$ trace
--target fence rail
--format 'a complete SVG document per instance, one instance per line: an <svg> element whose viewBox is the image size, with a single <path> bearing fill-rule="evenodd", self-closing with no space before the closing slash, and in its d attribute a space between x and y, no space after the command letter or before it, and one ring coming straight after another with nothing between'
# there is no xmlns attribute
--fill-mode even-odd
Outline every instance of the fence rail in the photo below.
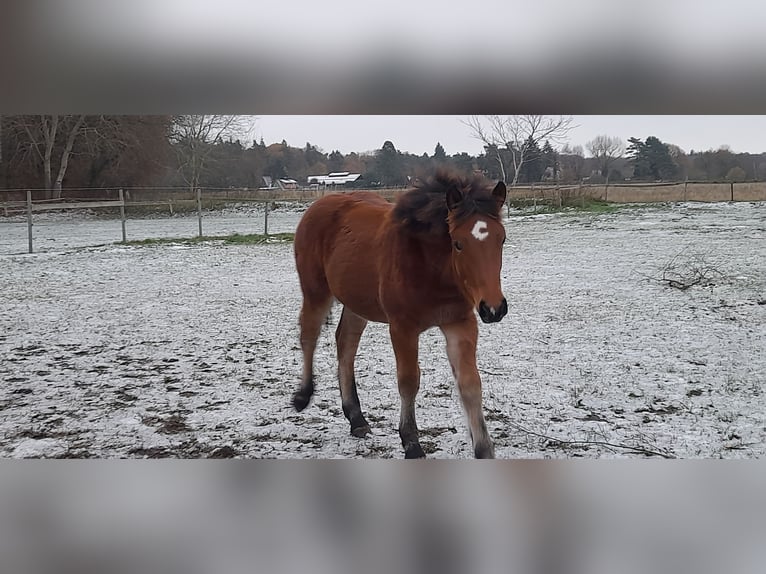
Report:
<svg viewBox="0 0 766 574"><path fill-rule="evenodd" d="M6 215L26 215L28 247L28 253L34 253L33 230L35 224L33 214L41 212L83 209L91 210L108 208L119 209L122 232L122 242L127 242L126 221L126 208L135 207L168 206L172 216L173 212L173 205L186 204L192 204L197 217L197 233L199 237L203 237L203 206L205 201L210 202L221 201L220 197L203 196L202 188L197 190L193 199L158 200L140 201L127 201L125 191L120 189L117 194L118 199L107 199L95 201L79 199L75 201L70 198L63 200L33 200L31 191L27 190L27 202L12 201L0 204ZM235 202L246 202L263 206L263 234L269 236L269 216L273 206L278 202L303 204L313 201L315 198L283 199L275 199L247 198L246 199L224 200L228 203Z"/></svg>
<svg viewBox="0 0 766 574"><path fill-rule="evenodd" d="M766 182L708 182L690 181L668 182L622 182L584 183L542 183L530 185L517 185L509 189L509 198L553 197L557 194L574 194L615 202L639 203L646 202L704 201L766 201ZM282 189L214 188L202 188L203 201L231 201L246 202L251 201L298 200L309 201L330 193L342 193L354 190L343 187L326 189L308 188ZM122 187L126 206L168 205L171 210L173 205L197 201L197 191L188 188L166 187ZM118 200L120 188L76 188L63 190L60 201L93 201ZM0 189L0 209L7 211L16 209L25 202L27 189ZM378 188L370 189L388 199L394 198L404 188ZM32 189L34 203L44 202L45 190Z"/></svg>
<svg viewBox="0 0 766 574"><path fill-rule="evenodd" d="M104 190L66 190L61 199L51 200L41 198L42 193L29 190L24 191L26 201L18 200L20 190L0 190L0 213L9 216L26 215L29 253L33 253L33 238L34 214L47 211L87 209L119 209L123 242L127 241L126 224L126 211L152 207L166 208L171 216L178 211L197 212L197 234L203 237L203 208L224 204L245 203L262 206L262 230L265 235L269 235L269 218L276 204L304 204L330 193L342 193L353 190L312 189L284 190L199 189L192 193L188 188L126 188ZM700 201L706 202L727 201L766 201L766 182L733 183L695 182L679 182L595 184L548 184L515 186L508 189L509 210L511 201L559 203L585 198L621 203ZM375 190L386 199L394 199L403 188ZM282 219L277 218L277 228Z"/></svg>
<svg viewBox="0 0 766 574"><path fill-rule="evenodd" d="M617 203L647 203L692 201L705 202L738 201L766 201L766 182L699 182L684 181L680 182L632 183L623 182L598 184L578 184L556 185L546 184L518 186L509 189L508 197L515 200L539 198L543 199L560 198L564 196L583 197Z"/></svg>
<svg viewBox="0 0 766 574"><path fill-rule="evenodd" d="M121 213L122 241L126 242L126 229L125 225L126 221L124 208L125 204L123 190L119 189L119 200L96 201L74 202L42 203L33 204L31 189L27 191L27 199L26 204L28 235L28 249L29 253L33 253L33 212L38 211L64 210L71 209L87 209L111 207L119 207Z"/></svg>

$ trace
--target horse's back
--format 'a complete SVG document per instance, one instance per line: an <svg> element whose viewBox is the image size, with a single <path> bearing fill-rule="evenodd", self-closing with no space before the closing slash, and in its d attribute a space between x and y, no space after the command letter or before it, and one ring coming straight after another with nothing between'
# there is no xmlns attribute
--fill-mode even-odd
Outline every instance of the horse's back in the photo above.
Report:
<svg viewBox="0 0 766 574"><path fill-rule="evenodd" d="M345 194L333 194L325 196L315 201L307 210L298 225L295 236L295 247L296 251L315 245L317 241L332 240L338 233L351 227L359 227L354 223L361 220L377 222L381 220L384 213L390 209L390 204L377 194L370 192L353 192Z"/></svg>
<svg viewBox="0 0 766 574"><path fill-rule="evenodd" d="M331 194L318 199L307 209L296 230L294 245L297 268L304 297L329 290L333 296L353 311L371 320L384 320L378 299L378 254L382 252L379 245L379 232L392 205L377 194L369 192L352 192L345 194Z"/></svg>

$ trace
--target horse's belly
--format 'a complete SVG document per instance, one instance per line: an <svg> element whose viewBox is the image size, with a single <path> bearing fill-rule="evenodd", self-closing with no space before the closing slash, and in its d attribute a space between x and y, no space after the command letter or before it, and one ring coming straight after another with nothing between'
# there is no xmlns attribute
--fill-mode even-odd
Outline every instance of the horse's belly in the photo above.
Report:
<svg viewBox="0 0 766 574"><path fill-rule="evenodd" d="M370 321L382 323L387 323L388 319L379 304L364 301L343 299L339 298L337 300L354 313Z"/></svg>
<svg viewBox="0 0 766 574"><path fill-rule="evenodd" d="M364 250L338 250L329 260L326 269L327 277L331 292L337 300L356 314L368 320L378 322L388 322L387 317L381 305L379 297L379 281L378 272L373 259L362 256Z"/></svg>
<svg viewBox="0 0 766 574"><path fill-rule="evenodd" d="M331 288L333 294L337 300L356 314L370 321L387 323L388 319L382 308L378 299L374 292L365 291L361 292L351 289L346 286L340 286L337 288Z"/></svg>

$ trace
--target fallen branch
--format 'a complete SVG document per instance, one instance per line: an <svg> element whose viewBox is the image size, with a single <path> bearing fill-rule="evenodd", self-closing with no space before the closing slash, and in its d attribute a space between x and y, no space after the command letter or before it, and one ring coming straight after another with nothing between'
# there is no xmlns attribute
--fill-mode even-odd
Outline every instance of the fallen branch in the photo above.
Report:
<svg viewBox="0 0 766 574"><path fill-rule="evenodd" d="M714 277L725 278L725 274L715 267L707 263L704 254L693 254L681 259L685 249L673 256L662 268L662 277L656 277L642 273L638 273L654 281L664 283L671 287L681 290L686 290L695 285L714 285Z"/></svg>
<svg viewBox="0 0 766 574"><path fill-rule="evenodd" d="M508 422L511 426L524 433L538 437L550 442L565 446L588 445L599 446L630 451L651 456L658 456L667 459L676 459L674 455L653 450L640 446L635 446L596 440L566 440L553 437L527 429L516 423Z"/></svg>
<svg viewBox="0 0 766 574"><path fill-rule="evenodd" d="M483 374L494 376L502 376L507 374L507 373L492 371L484 369L479 368L478 371Z"/></svg>

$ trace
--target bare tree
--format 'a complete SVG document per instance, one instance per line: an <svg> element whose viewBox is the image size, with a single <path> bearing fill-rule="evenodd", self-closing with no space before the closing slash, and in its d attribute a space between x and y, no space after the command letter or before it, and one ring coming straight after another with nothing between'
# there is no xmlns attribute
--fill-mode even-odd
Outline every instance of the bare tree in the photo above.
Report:
<svg viewBox="0 0 766 574"><path fill-rule="evenodd" d="M579 181L583 176L583 172L585 164L585 160L584 151L581 145L571 146L565 143L560 150L559 155L562 173L562 179L565 181Z"/></svg>
<svg viewBox="0 0 766 574"><path fill-rule="evenodd" d="M85 122L85 115L42 115L40 116L13 116L12 120L17 130L28 137L24 143L26 153L36 156L42 163L46 199L58 199L61 195L63 181L76 140L82 135Z"/></svg>
<svg viewBox="0 0 766 574"><path fill-rule="evenodd" d="M199 187L201 177L213 151L213 146L227 138L241 138L250 133L255 119L250 116L224 115L181 115L174 117L170 131L170 140L175 145L179 158L179 170L192 191Z"/></svg>
<svg viewBox="0 0 766 574"><path fill-rule="evenodd" d="M169 116L114 116L98 115L78 116L61 115L57 116L3 116L4 169L6 180L25 187L35 185L46 188L46 198L60 198L64 183L77 181L76 185L104 185L102 175L111 172L114 177L124 162L126 167L118 177L122 178L120 185L130 185L132 181L146 181L147 174L158 171L167 166Z"/></svg>
<svg viewBox="0 0 766 574"><path fill-rule="evenodd" d="M599 135L585 144L592 157L598 158L601 175L604 177L608 177L610 166L625 153L625 143L618 137L614 137L606 135Z"/></svg>
<svg viewBox="0 0 766 574"><path fill-rule="evenodd" d="M492 150L499 165L503 180L508 181L508 172L513 171L512 186L517 183L521 168L528 157L527 153L531 144L547 140L555 144L560 144L565 140L570 130L574 127L572 118L567 116L519 115L502 116L498 115L471 116L463 122L470 130L473 137L481 141L488 150Z"/></svg>

